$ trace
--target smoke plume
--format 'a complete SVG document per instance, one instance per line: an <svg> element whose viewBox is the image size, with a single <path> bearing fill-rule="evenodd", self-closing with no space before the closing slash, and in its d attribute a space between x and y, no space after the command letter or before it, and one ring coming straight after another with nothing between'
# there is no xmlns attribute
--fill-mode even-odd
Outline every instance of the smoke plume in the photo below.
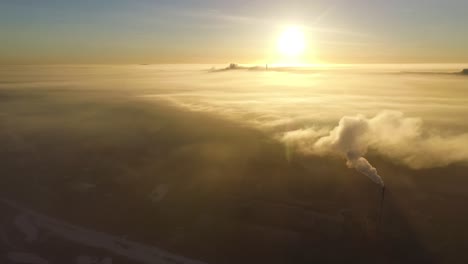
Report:
<svg viewBox="0 0 468 264"><path fill-rule="evenodd" d="M378 174L376 169L363 157L367 151L370 134L370 125L367 119L363 116L360 115L355 117L343 117L335 128L326 136L322 137L316 141L313 147L320 153L334 152L344 156L347 160L347 166L355 169L368 177L377 184L384 186L383 180Z"/></svg>
<svg viewBox="0 0 468 264"><path fill-rule="evenodd" d="M327 132L323 129L317 130L311 128L287 132L283 135L281 140L287 144L295 147L300 151L308 154L324 156L329 155L339 155L346 159L347 166L355 169L368 177L377 184L383 186L383 182L377 171L364 156L370 149L381 155L389 158L396 163L402 163L414 169L441 167L457 162L468 161L468 151L465 146L468 142L468 134L445 137L422 129L423 121L419 118L405 117L402 112L392 111L384 111L372 118L361 115L342 117L337 126Z"/></svg>

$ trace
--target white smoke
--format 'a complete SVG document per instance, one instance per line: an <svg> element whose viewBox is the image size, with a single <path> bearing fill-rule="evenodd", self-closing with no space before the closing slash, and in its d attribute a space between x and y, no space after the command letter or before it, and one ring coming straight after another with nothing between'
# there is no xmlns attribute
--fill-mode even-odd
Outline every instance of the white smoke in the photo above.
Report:
<svg viewBox="0 0 468 264"><path fill-rule="evenodd" d="M468 161L468 151L466 147L468 143L468 134L444 137L440 135L423 131L422 127L423 123L421 119L405 117L402 112L390 111L384 111L372 118L368 118L362 115L342 117L337 126L327 133L322 129L318 130L311 128L286 132L281 139L285 143L296 148L304 153L316 155L339 155L346 159L348 167L353 168L370 178L374 182L383 186L383 182L377 171L364 156L370 148L377 153L387 157L396 162L402 163L414 169L437 167L442 167L457 162Z"/></svg>
<svg viewBox="0 0 468 264"><path fill-rule="evenodd" d="M365 117L360 115L355 117L344 117L340 120L339 125L332 130L329 134L330 135L319 138L315 143L313 147L320 153L334 152L343 155L347 160L347 166L355 169L368 177L377 184L384 186L383 180L378 174L376 169L363 157L367 151L369 138L370 125L368 121Z"/></svg>
<svg viewBox="0 0 468 264"><path fill-rule="evenodd" d="M365 175L369 178L375 183L383 187L384 187L384 183L381 177L377 174L377 169L372 166L368 161L368 160L363 157L351 157L353 158L348 157L347 166L350 168L354 168L361 173Z"/></svg>

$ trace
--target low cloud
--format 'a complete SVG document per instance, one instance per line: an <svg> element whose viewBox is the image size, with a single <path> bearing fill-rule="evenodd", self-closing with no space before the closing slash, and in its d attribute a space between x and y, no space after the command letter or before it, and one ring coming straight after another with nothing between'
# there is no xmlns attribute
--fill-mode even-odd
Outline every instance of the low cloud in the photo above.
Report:
<svg viewBox="0 0 468 264"><path fill-rule="evenodd" d="M364 115L342 116L335 128L330 122L337 113L331 111L327 113L308 113L299 107L290 106L290 103L280 103L273 99L265 98L259 101L246 101L244 97L239 98L221 99L208 97L198 98L194 97L186 98L171 95L166 98L157 96L159 98L192 111L215 113L229 119L261 129L286 144L300 152L308 155L331 156L340 156L346 159L348 167L353 168L366 175L378 184L383 184L376 170L365 157L368 151L372 151L396 163L405 165L413 169L442 167L455 163L468 161L468 133L457 133L449 129L435 130L433 126L425 126L421 117L409 117L398 111L384 111L372 117ZM297 129L305 124L313 122L314 119L315 126ZM446 116L447 120L454 118ZM286 110L286 114L279 111Z"/></svg>
<svg viewBox="0 0 468 264"><path fill-rule="evenodd" d="M148 99L169 103L185 110L208 113L248 126L258 129L274 138L307 155L332 156L342 157L349 167L356 169L380 184L377 169L366 158L369 151L390 161L415 169L442 167L452 164L468 162L468 125L463 121L468 112L466 96L468 85L465 80L455 75L416 75L394 74L405 70L406 65L387 69L372 66L370 69L357 67L346 69L318 72L312 68L310 74L292 74L288 72L264 72L234 71L200 75L196 79L179 78L177 82L167 83L171 88L170 92L141 94ZM436 71L437 69L423 68L422 71ZM379 114L376 109L388 109ZM450 67L446 72L454 72ZM374 69L378 73L371 74Z"/></svg>

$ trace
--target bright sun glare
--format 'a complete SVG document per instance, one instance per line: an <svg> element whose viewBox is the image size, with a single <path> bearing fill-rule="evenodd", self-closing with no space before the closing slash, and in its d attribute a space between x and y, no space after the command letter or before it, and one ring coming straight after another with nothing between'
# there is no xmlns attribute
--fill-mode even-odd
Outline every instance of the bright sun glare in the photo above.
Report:
<svg viewBox="0 0 468 264"><path fill-rule="evenodd" d="M296 57L303 54L306 46L304 33L299 27L291 26L285 29L281 34L278 39L277 47L281 55L289 57Z"/></svg>

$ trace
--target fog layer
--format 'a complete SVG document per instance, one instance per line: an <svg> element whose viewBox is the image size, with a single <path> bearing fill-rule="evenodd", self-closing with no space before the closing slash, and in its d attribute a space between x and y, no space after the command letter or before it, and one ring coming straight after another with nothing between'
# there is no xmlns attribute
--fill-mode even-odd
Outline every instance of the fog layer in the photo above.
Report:
<svg viewBox="0 0 468 264"><path fill-rule="evenodd" d="M180 85L187 90L161 94L147 94L147 98L166 101L173 105L192 111L208 112L262 130L301 153L309 155L336 155L345 158L349 167L355 168L380 183L375 170L364 157L368 151L373 151L397 164L402 164L413 169L443 167L449 164L468 161L468 152L465 147L468 143L468 127L463 118L468 114L468 81L466 77L455 74L447 74L447 69L435 75L436 69L424 69L430 72L421 72L415 67L414 73L400 71L397 66L385 70L381 68L369 69L354 68L340 69L313 69L283 72L279 71L245 71L215 72L194 76L193 79L173 80L173 86Z"/></svg>

